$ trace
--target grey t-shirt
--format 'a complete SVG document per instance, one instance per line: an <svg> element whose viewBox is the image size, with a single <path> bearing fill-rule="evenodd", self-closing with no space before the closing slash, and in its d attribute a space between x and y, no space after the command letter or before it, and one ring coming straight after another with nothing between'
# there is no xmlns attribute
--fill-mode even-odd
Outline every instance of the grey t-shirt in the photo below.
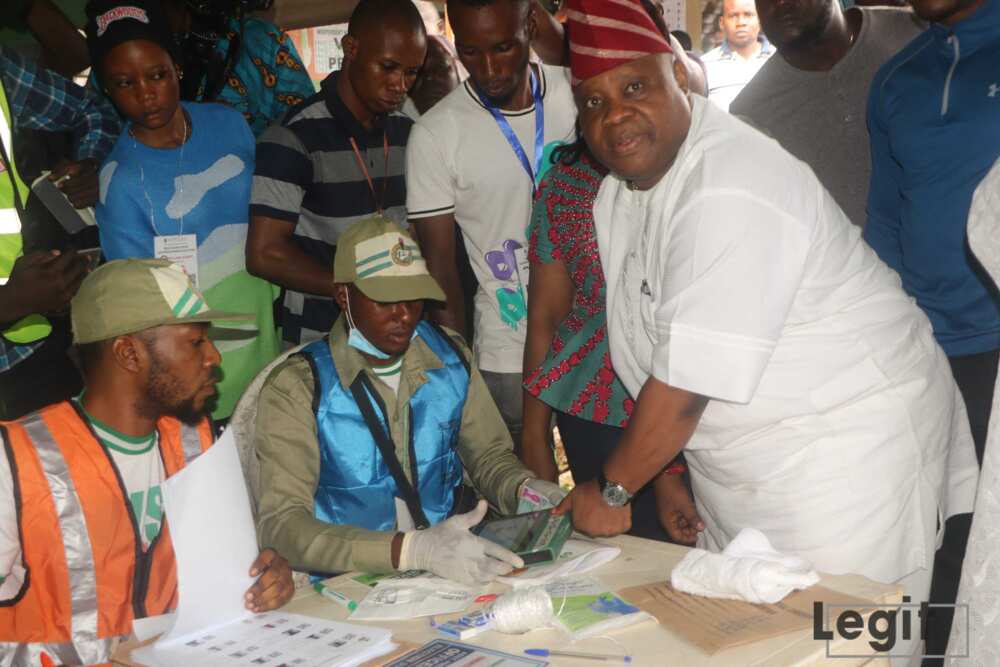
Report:
<svg viewBox="0 0 1000 667"><path fill-rule="evenodd" d="M774 138L788 151L811 166L822 184L826 187L854 224L863 226L867 218L866 206L870 175L870 148L866 122L866 106L870 84L880 66L925 28L909 9L864 7L850 10L863 12L861 28L854 44L842 60L827 72L804 71L793 67L778 53L767 62L731 104L730 113L741 117Z"/></svg>

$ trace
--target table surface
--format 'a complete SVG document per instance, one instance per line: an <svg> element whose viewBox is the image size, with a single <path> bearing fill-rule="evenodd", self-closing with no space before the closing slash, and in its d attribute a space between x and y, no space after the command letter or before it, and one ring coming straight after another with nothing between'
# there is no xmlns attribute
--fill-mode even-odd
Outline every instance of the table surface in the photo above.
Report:
<svg viewBox="0 0 1000 667"><path fill-rule="evenodd" d="M471 638L468 643L519 654L526 648L537 647L616 654L621 654L624 647L633 657L632 665L725 667L826 665L841 667L867 663L868 659L827 658L827 642L814 640L811 628L732 648L709 656L679 636L653 622L645 622L608 633L620 646L606 638L591 638L571 643L567 635L556 629L535 630L525 635L505 635L492 630ZM590 573L614 591L637 585L669 580L669 571L687 554L687 547L626 536L601 541L621 547L622 553L617 559ZM902 590L897 586L878 583L859 575L823 575L820 585L881 604L895 604L901 601ZM300 592L283 610L311 616L336 620L347 620L347 610L306 588ZM407 621L377 622L378 626L391 629L395 638L421 644L443 636L432 628L427 617ZM329 586L356 599L364 597L369 588L350 579L350 574L328 581ZM831 654L874 654L862 637L847 644L844 640L831 642ZM593 661L559 657L549 659L552 665L569 665L602 664ZM496 583L489 592L503 592L507 587ZM453 617L439 616L438 622ZM872 661L887 665L885 660Z"/></svg>

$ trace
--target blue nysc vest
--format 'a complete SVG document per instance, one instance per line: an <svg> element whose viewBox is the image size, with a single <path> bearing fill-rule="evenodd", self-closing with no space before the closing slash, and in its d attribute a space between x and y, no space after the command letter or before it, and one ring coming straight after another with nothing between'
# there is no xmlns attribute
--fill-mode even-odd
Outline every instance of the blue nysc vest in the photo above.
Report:
<svg viewBox="0 0 1000 667"><path fill-rule="evenodd" d="M316 417L321 462L319 479L314 496L314 516L321 521L382 531L393 530L396 522L395 497L403 497L378 446L352 390L365 392L373 409L371 415L387 436L390 432L381 398L369 383L365 373L359 373L353 387L344 387L336 370L327 339L320 339L304 347L301 352L312 366L315 384L313 407ZM421 320L416 329L417 335L443 363L443 368L425 369L427 381L412 394L409 402L411 475L427 520L431 526L449 517L455 501L455 491L462 481L462 464L455 449L469 384L469 370L455 343L435 325Z"/></svg>

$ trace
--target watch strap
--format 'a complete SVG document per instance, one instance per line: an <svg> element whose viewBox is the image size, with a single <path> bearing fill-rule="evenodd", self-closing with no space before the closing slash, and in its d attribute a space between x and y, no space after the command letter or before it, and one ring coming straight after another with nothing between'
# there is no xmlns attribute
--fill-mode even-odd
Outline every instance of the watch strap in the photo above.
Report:
<svg viewBox="0 0 1000 667"><path fill-rule="evenodd" d="M598 473L598 474L596 479L599 485L599 489L603 498L606 489L608 486L613 485L619 488L625 495L626 499L624 505L628 505L634 498L634 494L630 493L621 483L608 480L602 468Z"/></svg>

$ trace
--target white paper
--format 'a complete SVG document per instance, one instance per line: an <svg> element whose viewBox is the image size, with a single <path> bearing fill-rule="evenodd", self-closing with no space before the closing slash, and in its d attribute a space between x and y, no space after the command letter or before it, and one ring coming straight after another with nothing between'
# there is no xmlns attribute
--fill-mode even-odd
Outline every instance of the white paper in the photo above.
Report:
<svg viewBox="0 0 1000 667"><path fill-rule="evenodd" d="M228 623L249 613L244 606L244 595L254 582L248 573L258 554L255 530L243 474L231 429L227 429L213 446L162 484L163 502L176 557L179 599L177 618L172 628L157 642L158 646L179 642L189 635Z"/></svg>
<svg viewBox="0 0 1000 667"><path fill-rule="evenodd" d="M554 562L547 565L533 566L514 576L499 577L499 581L517 588L542 584L557 578L576 576L592 571L615 559L621 552L621 548L587 540L567 539L559 558Z"/></svg>
<svg viewBox="0 0 1000 667"><path fill-rule="evenodd" d="M350 616L350 620L395 620L461 612L465 611L477 597L485 591L485 587L477 587L467 586L439 578L422 577L406 579L382 579L369 592Z"/></svg>
<svg viewBox="0 0 1000 667"><path fill-rule="evenodd" d="M149 646L134 650L133 659L151 667L207 667L237 665L294 665L298 667L349 667L387 653L395 648L389 630L320 619L294 614L273 611L246 617L219 628L202 631L168 647Z"/></svg>
<svg viewBox="0 0 1000 667"><path fill-rule="evenodd" d="M133 622L133 634L139 642L144 642L160 635L168 631L173 625L176 619L176 614L172 612L165 614L136 619Z"/></svg>

